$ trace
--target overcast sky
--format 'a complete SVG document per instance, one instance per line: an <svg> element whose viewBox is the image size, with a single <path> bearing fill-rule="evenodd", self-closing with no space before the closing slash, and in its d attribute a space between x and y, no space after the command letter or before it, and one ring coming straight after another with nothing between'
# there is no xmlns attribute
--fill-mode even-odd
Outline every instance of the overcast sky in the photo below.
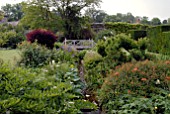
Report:
<svg viewBox="0 0 170 114"><path fill-rule="evenodd" d="M170 18L170 0L103 0L103 3L101 5L101 9L105 11L109 14L111 15L112 14L120 13L125 14L129 12L133 14L135 16L146 16L150 18L148 19L152 19L153 17L157 17L161 19L161 20ZM20 2L23 0L0 0L0 6L7 4L5 3L10 3L10 4L18 2Z"/></svg>

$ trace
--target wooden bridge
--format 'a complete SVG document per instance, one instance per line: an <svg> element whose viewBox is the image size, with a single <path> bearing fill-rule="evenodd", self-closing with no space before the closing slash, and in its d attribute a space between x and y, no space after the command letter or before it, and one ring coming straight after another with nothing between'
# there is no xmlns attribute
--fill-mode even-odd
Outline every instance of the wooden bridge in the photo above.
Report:
<svg viewBox="0 0 170 114"><path fill-rule="evenodd" d="M95 42L94 41L89 39L90 40L69 40L65 39L64 41L64 45L71 46L77 49L78 50L89 49L94 47L95 46Z"/></svg>

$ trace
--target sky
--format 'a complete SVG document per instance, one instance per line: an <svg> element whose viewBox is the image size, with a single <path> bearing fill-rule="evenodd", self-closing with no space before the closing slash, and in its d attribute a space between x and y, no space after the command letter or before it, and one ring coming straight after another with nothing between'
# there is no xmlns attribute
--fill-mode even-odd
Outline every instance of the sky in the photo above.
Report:
<svg viewBox="0 0 170 114"><path fill-rule="evenodd" d="M100 9L104 10L104 11L110 15L115 15L116 13L120 13L125 14L129 12L133 14L131 15L138 16L145 16L149 17L150 20L155 17L157 17L161 19L162 20L170 18L170 12L169 14L170 9L169 4L170 6L170 0L102 0L101 7ZM24 0L0 0L0 6L7 4L5 3L10 3L10 4L14 3L18 3Z"/></svg>

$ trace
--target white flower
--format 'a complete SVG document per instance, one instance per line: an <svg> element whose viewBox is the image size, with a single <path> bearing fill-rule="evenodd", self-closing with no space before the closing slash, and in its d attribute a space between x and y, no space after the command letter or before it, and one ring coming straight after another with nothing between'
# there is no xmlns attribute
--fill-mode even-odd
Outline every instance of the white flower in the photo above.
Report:
<svg viewBox="0 0 170 114"><path fill-rule="evenodd" d="M58 87L54 86L52 87L55 89Z"/></svg>
<svg viewBox="0 0 170 114"><path fill-rule="evenodd" d="M52 65L56 64L55 63L55 60L52 60Z"/></svg>
<svg viewBox="0 0 170 114"><path fill-rule="evenodd" d="M156 81L156 84L160 84L160 80L158 78Z"/></svg>
<svg viewBox="0 0 170 114"><path fill-rule="evenodd" d="M158 108L158 107L154 107L156 111Z"/></svg>
<svg viewBox="0 0 170 114"><path fill-rule="evenodd" d="M90 97L90 95L85 95L86 97Z"/></svg>
<svg viewBox="0 0 170 114"><path fill-rule="evenodd" d="M74 104L74 102L67 102L70 104Z"/></svg>
<svg viewBox="0 0 170 114"><path fill-rule="evenodd" d="M97 105L98 104L94 101L93 100L93 104Z"/></svg>

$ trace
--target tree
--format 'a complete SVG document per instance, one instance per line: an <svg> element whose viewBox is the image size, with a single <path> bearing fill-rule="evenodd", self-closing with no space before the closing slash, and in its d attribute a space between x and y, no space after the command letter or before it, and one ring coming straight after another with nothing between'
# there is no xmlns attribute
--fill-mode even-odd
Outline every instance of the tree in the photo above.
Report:
<svg viewBox="0 0 170 114"><path fill-rule="evenodd" d="M23 15L21 4L20 3L18 4L13 4L15 5L7 4L6 5L1 7L1 8L6 16L8 17L8 21L17 21L21 19Z"/></svg>
<svg viewBox="0 0 170 114"><path fill-rule="evenodd" d="M50 11L50 6L45 2L47 1L43 1L40 3L33 2L27 3L22 3L23 10L24 14L23 18L21 20L21 24L26 27L33 29L37 29L42 28L50 30L54 32L58 31L59 29L62 30L62 21L60 17L56 14L54 10L52 11Z"/></svg>
<svg viewBox="0 0 170 114"><path fill-rule="evenodd" d="M150 24L149 18L145 16L143 16L140 22L142 24Z"/></svg>
<svg viewBox="0 0 170 114"><path fill-rule="evenodd" d="M133 23L135 22L135 17L131 14L133 13L128 12L123 18L123 20L124 22Z"/></svg>
<svg viewBox="0 0 170 114"><path fill-rule="evenodd" d="M103 22L104 18L107 16L107 12L106 14L103 10L98 10L94 8L90 8L85 11L85 16L87 16L91 18L92 22L99 23Z"/></svg>
<svg viewBox="0 0 170 114"><path fill-rule="evenodd" d="M156 17L152 19L151 22L152 25L160 25L161 23L160 19Z"/></svg>
<svg viewBox="0 0 170 114"><path fill-rule="evenodd" d="M33 20L32 24L33 23L37 23L35 19L34 21L33 18L32 18L36 11L36 16L42 15L39 17L43 17L44 19L44 12L45 14L45 18L48 17L48 19L52 19L51 16L53 14L58 14L61 18L63 22L63 26L65 30L65 36L68 38L77 38L81 35L79 34L83 26L84 23L85 25L85 18L81 15L81 11L85 8L91 7L94 6L99 6L101 0L29 0L26 4L27 4L24 11L25 14L24 19L26 21L28 17L30 19L28 20ZM27 10L25 9L30 7L35 7L38 11L32 10L34 9L29 9L29 11L25 11ZM53 9L54 13L51 12L51 9ZM29 15L31 16L28 16Z"/></svg>
<svg viewBox="0 0 170 114"><path fill-rule="evenodd" d="M162 23L163 24L168 24L168 21L167 20L163 20Z"/></svg>

